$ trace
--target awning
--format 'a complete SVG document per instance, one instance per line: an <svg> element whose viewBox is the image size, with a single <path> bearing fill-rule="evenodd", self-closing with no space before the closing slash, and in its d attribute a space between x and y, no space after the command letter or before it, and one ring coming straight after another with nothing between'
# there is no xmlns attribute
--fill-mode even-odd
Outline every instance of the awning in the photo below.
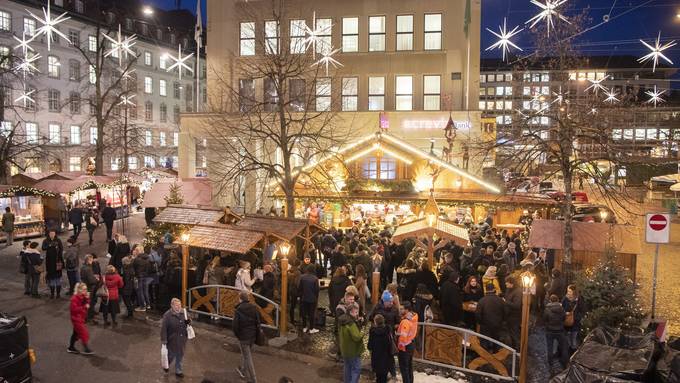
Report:
<svg viewBox="0 0 680 383"><path fill-rule="evenodd" d="M617 252L631 254L641 254L641 248L638 230L635 226L591 222L572 222L572 230L573 234L572 249L578 251L604 252L611 235L613 245ZM536 248L542 248L563 250L563 243L564 221L560 220L533 220L528 243L529 247Z"/></svg>
<svg viewBox="0 0 680 383"><path fill-rule="evenodd" d="M651 181L654 182L664 183L671 184L680 183L680 174L667 174L669 175L665 175L653 177L652 176Z"/></svg>
<svg viewBox="0 0 680 383"><path fill-rule="evenodd" d="M215 224L196 225L188 231L189 237L187 244L192 247L196 247L243 254L247 252L257 245L264 237L263 233L247 230L236 229L233 225Z"/></svg>
<svg viewBox="0 0 680 383"><path fill-rule="evenodd" d="M199 181L177 180L177 185L179 185L185 204L194 205L201 205L210 206L212 203L212 192L210 182L203 180ZM167 206L165 199L170 193L170 189L174 182L163 181L152 184L151 188L145 192L142 206L145 208L158 208Z"/></svg>
<svg viewBox="0 0 680 383"><path fill-rule="evenodd" d="M224 210L217 208L201 208L194 206L171 205L160 212L153 220L155 223L169 223L176 224L195 225L203 223L217 223L224 215Z"/></svg>
<svg viewBox="0 0 680 383"><path fill-rule="evenodd" d="M444 220L440 219L436 220L433 226L429 226L425 219L422 219L399 225L392 236L392 240L396 243L400 243L407 238L417 238L424 235L431 236L434 234L438 237L452 241L461 246L467 246L469 243L468 231L464 228Z"/></svg>
<svg viewBox="0 0 680 383"><path fill-rule="evenodd" d="M680 192L680 182L679 182L675 184L670 187L670 191L676 191Z"/></svg>

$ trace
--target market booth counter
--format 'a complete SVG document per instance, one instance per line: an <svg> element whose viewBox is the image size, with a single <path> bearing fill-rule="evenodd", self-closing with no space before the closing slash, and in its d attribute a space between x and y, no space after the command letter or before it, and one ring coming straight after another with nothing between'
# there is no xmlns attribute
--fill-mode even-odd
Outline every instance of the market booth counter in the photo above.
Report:
<svg viewBox="0 0 680 383"><path fill-rule="evenodd" d="M54 194L36 188L21 186L0 186L0 211L4 212L6 207L9 207L15 216L14 240L26 238L37 237L44 235L44 221L45 217L44 208L44 200L55 196ZM6 241L6 233L0 231L0 241Z"/></svg>

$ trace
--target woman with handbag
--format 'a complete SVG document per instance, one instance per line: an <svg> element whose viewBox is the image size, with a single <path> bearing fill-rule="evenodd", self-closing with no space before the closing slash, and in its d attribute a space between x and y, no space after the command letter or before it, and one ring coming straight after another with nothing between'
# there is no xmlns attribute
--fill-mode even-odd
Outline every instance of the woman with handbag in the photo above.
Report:
<svg viewBox="0 0 680 383"><path fill-rule="evenodd" d="M45 251L45 261L46 277L47 283L50 289L50 299L54 299L56 294L56 299L60 298L62 279L62 272L64 267L63 250L63 246L61 240L56 236L56 232L54 230L50 230L48 236L42 243L42 250ZM75 238L69 238L69 243L71 244L75 242Z"/></svg>
<svg viewBox="0 0 680 383"><path fill-rule="evenodd" d="M174 297L171 301L171 307L163 316L161 324L161 334L162 354L167 351L168 362L168 366L174 362L175 366L175 375L180 378L183 377L182 363L188 337L187 329L191 321L187 319L183 311L181 301ZM164 371L167 373L169 369L164 367Z"/></svg>
<svg viewBox="0 0 680 383"><path fill-rule="evenodd" d="M367 347L371 354L371 367L376 376L376 383L387 383L387 379L388 373L394 369L394 355L398 352L394 340L394 334L392 329L385 325L385 319L382 314L377 314L373 319L373 325L370 329Z"/></svg>
<svg viewBox="0 0 680 383"><path fill-rule="evenodd" d="M581 321L585 312L586 312L584 303L580 298L579 294L575 285L568 285L566 294L561 303L565 313L565 319L564 324L566 332L568 346L570 355L578 349L580 343L579 336L581 328Z"/></svg>
<svg viewBox="0 0 680 383"><path fill-rule="evenodd" d="M104 325L109 325L108 316L110 314L113 325L117 325L116 319L116 315L120 313L119 298L119 289L124 287L123 280L113 265L108 265L106 269L106 273L104 277L104 283L101 289L106 289L106 296L101 296L102 300L100 307L100 311L103 313Z"/></svg>

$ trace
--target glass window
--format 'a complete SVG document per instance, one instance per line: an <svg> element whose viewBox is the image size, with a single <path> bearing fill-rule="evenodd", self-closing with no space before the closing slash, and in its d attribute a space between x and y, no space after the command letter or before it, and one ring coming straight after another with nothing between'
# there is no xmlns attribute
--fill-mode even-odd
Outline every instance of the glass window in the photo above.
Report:
<svg viewBox="0 0 680 383"><path fill-rule="evenodd" d="M491 96L495 96L495 87L488 87L487 90L487 95Z"/></svg>
<svg viewBox="0 0 680 383"><path fill-rule="evenodd" d="M482 87L480 87L480 96L486 96L486 88Z"/></svg>
<svg viewBox="0 0 680 383"><path fill-rule="evenodd" d="M25 32L26 36L34 36L36 31L36 20L32 18L28 17L24 17L24 26L23 31Z"/></svg>
<svg viewBox="0 0 680 383"><path fill-rule="evenodd" d="M159 68L162 69L166 69L167 67L167 56L166 54L162 54L159 58Z"/></svg>
<svg viewBox="0 0 680 383"><path fill-rule="evenodd" d="M180 107L176 105L173 108L173 118L174 122L179 123L180 121Z"/></svg>
<svg viewBox="0 0 680 383"><path fill-rule="evenodd" d="M9 136L13 129L12 127L12 123L9 121L1 121L0 124L0 135L7 137Z"/></svg>
<svg viewBox="0 0 680 383"><path fill-rule="evenodd" d="M385 51L385 16L369 16L369 52L381 51Z"/></svg>
<svg viewBox="0 0 680 383"><path fill-rule="evenodd" d="M277 21L273 21L265 21L264 29L265 37L265 54L279 54L279 43L280 27Z"/></svg>
<svg viewBox="0 0 680 383"><path fill-rule="evenodd" d="M294 54L301 54L305 52L306 26L306 20L290 20L290 52Z"/></svg>
<svg viewBox="0 0 680 383"><path fill-rule="evenodd" d="M144 166L148 168L152 168L155 167L155 160L153 156L144 155Z"/></svg>
<svg viewBox="0 0 680 383"><path fill-rule="evenodd" d="M413 109L413 76L396 76L396 85L395 89L396 101L396 110L402 110L407 111Z"/></svg>
<svg viewBox="0 0 680 383"><path fill-rule="evenodd" d="M264 101L265 105L264 106L265 111L274 111L278 109L278 103L279 101L277 88L274 80L270 78L265 78L263 82L264 86Z"/></svg>
<svg viewBox="0 0 680 383"><path fill-rule="evenodd" d="M54 89L50 89L48 92L48 110L51 112L59 112L60 110L60 91Z"/></svg>
<svg viewBox="0 0 680 383"><path fill-rule="evenodd" d="M385 156L380 157L380 171L379 178L385 180L391 180L396 179L396 159L391 157Z"/></svg>
<svg viewBox="0 0 680 383"><path fill-rule="evenodd" d="M59 124L53 123L49 123L48 126L48 143L51 144L60 144L61 127Z"/></svg>
<svg viewBox="0 0 680 383"><path fill-rule="evenodd" d="M81 169L81 158L79 157L69 157L69 171L80 171Z"/></svg>
<svg viewBox="0 0 680 383"><path fill-rule="evenodd" d="M114 171L119 170L120 162L120 158L115 157L111 157L111 170Z"/></svg>
<svg viewBox="0 0 680 383"><path fill-rule="evenodd" d="M80 79L80 62L76 60L70 60L69 63L69 79L75 81L79 81Z"/></svg>
<svg viewBox="0 0 680 383"><path fill-rule="evenodd" d="M152 133L150 130L146 130L145 133L145 146L152 146Z"/></svg>
<svg viewBox="0 0 680 383"><path fill-rule="evenodd" d="M507 110L512 110L512 108L513 102L511 101L504 101L504 109Z"/></svg>
<svg viewBox="0 0 680 383"><path fill-rule="evenodd" d="M153 119L153 104L151 101L147 101L146 103L145 101L145 120L148 121L152 121Z"/></svg>
<svg viewBox="0 0 680 383"><path fill-rule="evenodd" d="M152 94L153 92L153 80L151 77L147 76L145 76L144 81L144 93L148 94Z"/></svg>
<svg viewBox="0 0 680 383"><path fill-rule="evenodd" d="M159 110L160 112L160 122L167 122L167 106L165 103L161 103L160 106Z"/></svg>
<svg viewBox="0 0 680 383"><path fill-rule="evenodd" d="M645 140L646 136L646 129L642 128L644 129L635 129L635 139L638 140Z"/></svg>
<svg viewBox="0 0 680 383"><path fill-rule="evenodd" d="M342 49L344 53L351 52L358 52L359 45L358 40L359 33L358 24L358 17L348 17L342 19Z"/></svg>
<svg viewBox="0 0 680 383"><path fill-rule="evenodd" d="M10 52L11 52L10 48L7 46L0 46L0 68L3 68L8 69L10 65L11 56Z"/></svg>
<svg viewBox="0 0 680 383"><path fill-rule="evenodd" d="M152 56L151 52L146 51L145 53L144 51L144 64L147 66L151 66L152 64Z"/></svg>
<svg viewBox="0 0 680 383"><path fill-rule="evenodd" d="M79 114L81 111L81 106L80 93L76 92L70 92L69 98L69 102L70 112L73 114Z"/></svg>
<svg viewBox="0 0 680 383"><path fill-rule="evenodd" d="M255 22L240 22L240 56L248 56L255 55Z"/></svg>
<svg viewBox="0 0 680 383"><path fill-rule="evenodd" d="M58 78L60 74L60 65L59 58L55 56L48 56L48 76L54 78Z"/></svg>
<svg viewBox="0 0 680 383"><path fill-rule="evenodd" d="M513 93L513 88L511 87L505 87L505 95L507 96L511 96Z"/></svg>
<svg viewBox="0 0 680 383"><path fill-rule="evenodd" d="M135 156L129 156L128 159L128 169L133 170L137 169L138 167L138 158Z"/></svg>
<svg viewBox="0 0 680 383"><path fill-rule="evenodd" d="M291 79L289 84L290 100L290 104L292 109L296 111L304 111L306 108L306 81L303 79Z"/></svg>
<svg viewBox="0 0 680 383"><path fill-rule="evenodd" d="M173 146L177 147L179 143L179 133L177 132L173 132Z"/></svg>
<svg viewBox="0 0 680 383"><path fill-rule="evenodd" d="M671 139L670 130L671 129L659 129L659 139L662 140L666 140Z"/></svg>
<svg viewBox="0 0 680 383"><path fill-rule="evenodd" d="M440 75L425 75L423 78L423 92L424 96L423 109L426 110L440 110L440 101L441 97L440 92Z"/></svg>
<svg viewBox="0 0 680 383"><path fill-rule="evenodd" d="M75 0L75 6L76 12L81 13L85 12L84 11L84 4L82 0Z"/></svg>
<svg viewBox="0 0 680 383"><path fill-rule="evenodd" d="M424 40L425 38L424 49L427 50L440 50L442 47L442 19L441 14L425 14L424 33Z"/></svg>
<svg viewBox="0 0 680 383"><path fill-rule="evenodd" d="M159 131L159 145L162 146L166 146L166 133L161 131L160 133Z"/></svg>
<svg viewBox="0 0 680 383"><path fill-rule="evenodd" d="M397 18L396 45L396 50L398 51L413 50L413 15L398 15Z"/></svg>
<svg viewBox="0 0 680 383"><path fill-rule="evenodd" d="M496 92L495 90L496 95L501 96L505 95L504 94L505 87L501 87L503 86L500 87L496 87Z"/></svg>
<svg viewBox="0 0 680 383"><path fill-rule="evenodd" d="M510 82L512 81L512 74L505 74L505 81Z"/></svg>
<svg viewBox="0 0 680 383"><path fill-rule="evenodd" d="M90 84L95 84L97 80L97 75L95 67L92 65L91 64L88 68L88 73L89 77L88 79Z"/></svg>
<svg viewBox="0 0 680 383"><path fill-rule="evenodd" d="M38 142L38 127L36 123L32 122L27 122L25 123L26 135L26 141L29 143L33 144L37 144Z"/></svg>
<svg viewBox="0 0 680 383"><path fill-rule="evenodd" d="M90 143L91 145L95 145L97 140L98 134L97 128L95 127L90 127Z"/></svg>
<svg viewBox="0 0 680 383"><path fill-rule="evenodd" d="M485 101L479 101L479 110L485 110L486 105Z"/></svg>
<svg viewBox="0 0 680 383"><path fill-rule="evenodd" d="M385 77L369 77L369 98L368 109L372 111L380 111L384 110L385 84Z"/></svg>
<svg viewBox="0 0 680 383"><path fill-rule="evenodd" d="M358 108L358 77L350 77L348 78L342 78L342 111L356 111Z"/></svg>
<svg viewBox="0 0 680 383"><path fill-rule="evenodd" d="M241 79L239 82L239 103L241 112L248 112L255 104L255 85L253 79Z"/></svg>
<svg viewBox="0 0 680 383"><path fill-rule="evenodd" d="M176 99L180 99L181 95L181 86L178 82L174 82L173 86L173 90L174 98Z"/></svg>
<svg viewBox="0 0 680 383"><path fill-rule="evenodd" d="M331 107L331 78L321 78L316 81L315 93L316 91L316 111L330 111Z"/></svg>
<svg viewBox="0 0 680 383"><path fill-rule="evenodd" d="M332 43L332 20L329 18L320 18L316 20L316 28L319 32L316 44L316 52L322 54L327 53L331 51Z"/></svg>
<svg viewBox="0 0 680 383"><path fill-rule="evenodd" d="M482 74L481 76L480 74L480 83L485 83L486 81L486 75Z"/></svg>
<svg viewBox="0 0 680 383"><path fill-rule="evenodd" d="M3 11L0 11L0 30L5 31L11 31L11 14L7 12Z"/></svg>
<svg viewBox="0 0 680 383"><path fill-rule="evenodd" d="M160 79L159 82L159 92L160 96L167 96L167 84L166 80Z"/></svg>
<svg viewBox="0 0 680 383"><path fill-rule="evenodd" d="M363 161L362 166L362 174L363 178L370 179L377 179L378 175L377 167L378 165L378 161L376 157L368 157Z"/></svg>

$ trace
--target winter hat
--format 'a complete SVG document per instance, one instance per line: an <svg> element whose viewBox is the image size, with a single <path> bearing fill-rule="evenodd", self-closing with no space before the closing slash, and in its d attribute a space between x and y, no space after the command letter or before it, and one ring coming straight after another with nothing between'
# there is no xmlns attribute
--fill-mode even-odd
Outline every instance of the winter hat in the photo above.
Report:
<svg viewBox="0 0 680 383"><path fill-rule="evenodd" d="M388 302L392 302L393 301L393 297L391 293L388 291L384 291L381 298L384 303Z"/></svg>

